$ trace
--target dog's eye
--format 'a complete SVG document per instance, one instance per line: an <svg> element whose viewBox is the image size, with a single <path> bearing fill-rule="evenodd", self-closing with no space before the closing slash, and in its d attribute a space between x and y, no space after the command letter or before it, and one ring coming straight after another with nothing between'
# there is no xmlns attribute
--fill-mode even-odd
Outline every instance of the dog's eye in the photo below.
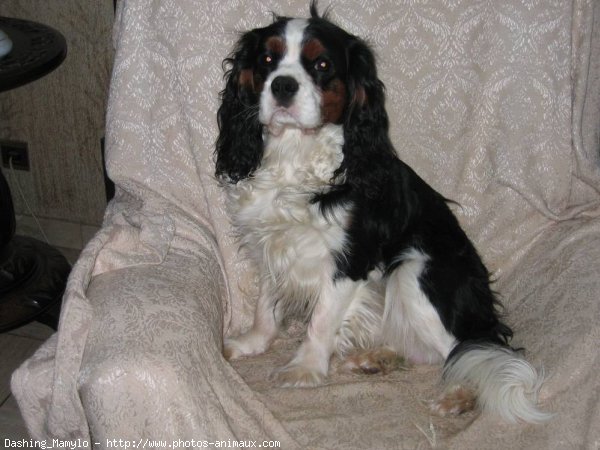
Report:
<svg viewBox="0 0 600 450"><path fill-rule="evenodd" d="M331 68L331 64L327 59L323 58L320 58L315 61L315 70L318 72L327 72L332 69Z"/></svg>
<svg viewBox="0 0 600 450"><path fill-rule="evenodd" d="M272 64L274 61L274 57L269 54L265 54L261 56L260 61L264 66L268 66Z"/></svg>
<svg viewBox="0 0 600 450"><path fill-rule="evenodd" d="M320 58L315 62L315 70L322 72L326 72L330 70L330 63L326 59Z"/></svg>

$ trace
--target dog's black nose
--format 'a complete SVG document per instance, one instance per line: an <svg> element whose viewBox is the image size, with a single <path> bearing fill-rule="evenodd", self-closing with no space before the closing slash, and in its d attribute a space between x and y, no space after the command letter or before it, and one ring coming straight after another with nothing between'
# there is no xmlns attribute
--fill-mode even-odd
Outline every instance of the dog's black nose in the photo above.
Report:
<svg viewBox="0 0 600 450"><path fill-rule="evenodd" d="M272 92L274 96L278 103L282 106L288 106L299 88L299 84L293 77L289 76L278 76L272 81L271 88Z"/></svg>

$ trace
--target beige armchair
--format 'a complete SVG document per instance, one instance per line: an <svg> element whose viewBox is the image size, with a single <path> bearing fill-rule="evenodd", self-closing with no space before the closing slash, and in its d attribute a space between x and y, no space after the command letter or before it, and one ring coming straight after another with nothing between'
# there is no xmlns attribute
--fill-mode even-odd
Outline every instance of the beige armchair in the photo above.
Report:
<svg viewBox="0 0 600 450"><path fill-rule="evenodd" d="M267 379L270 369L290 356L301 329L296 323L266 355L229 363L220 356L223 334L236 334L250 324L256 291L256 275L237 248L224 207L224 197L213 176L218 93L223 87L221 62L231 49L239 31L269 23L271 10L279 14L307 16L308 1L258 1L129 0L120 2L114 37L116 55L108 109L107 164L118 194L108 207L103 228L84 250L70 277L58 330L13 376L12 388L33 438L81 439L85 445L106 449L113 440L218 441L279 441L282 448L568 448L597 448L600 444L600 356L600 158L598 140L600 129L600 6L592 0L530 2L517 0L499 2L442 0L435 2L331 1L331 19L352 32L369 39L379 56L380 76L386 85L393 140L401 157L444 195L458 202L457 215L494 274L508 322L516 331L515 345L525 347L530 360L548 374L539 399L543 409L557 413L548 425L504 425L496 418L474 412L455 418L432 417L423 402L436 396L439 367L418 367L378 376L332 373L326 386L310 389L280 389Z"/></svg>

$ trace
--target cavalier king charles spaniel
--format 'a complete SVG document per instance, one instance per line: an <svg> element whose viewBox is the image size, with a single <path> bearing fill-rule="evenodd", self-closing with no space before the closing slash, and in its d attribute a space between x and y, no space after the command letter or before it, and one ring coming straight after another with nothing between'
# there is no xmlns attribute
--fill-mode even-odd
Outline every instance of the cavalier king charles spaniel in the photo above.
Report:
<svg viewBox="0 0 600 450"><path fill-rule="evenodd" d="M534 406L543 377L508 343L513 331L500 319L486 266L447 205L449 201L433 189L397 156L388 134L389 121L384 105L384 84L378 79L374 54L363 40L343 30L319 14L313 1L309 20L277 17L271 25L245 32L224 64L229 66L218 112L219 135L216 146L216 174L227 190L232 220L239 234L240 244L248 250L260 273L260 291L252 327L239 337L225 339L224 356L229 359L266 352L288 317L302 318L308 323L306 336L292 359L273 374L281 386L308 387L323 383L328 374L331 356L337 354L352 370L373 373L383 371L399 355L414 364L443 364L444 393L429 405L439 415L458 414L477 405L510 421L540 422L550 417Z"/></svg>

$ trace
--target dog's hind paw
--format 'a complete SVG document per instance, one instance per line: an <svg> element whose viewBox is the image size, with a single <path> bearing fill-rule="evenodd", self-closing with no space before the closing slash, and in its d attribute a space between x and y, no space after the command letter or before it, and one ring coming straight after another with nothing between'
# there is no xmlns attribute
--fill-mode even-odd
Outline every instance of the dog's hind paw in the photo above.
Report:
<svg viewBox="0 0 600 450"><path fill-rule="evenodd" d="M438 399L428 402L429 409L434 414L443 417L456 416L475 409L476 405L476 395L472 390L460 385L456 385L447 389Z"/></svg>

